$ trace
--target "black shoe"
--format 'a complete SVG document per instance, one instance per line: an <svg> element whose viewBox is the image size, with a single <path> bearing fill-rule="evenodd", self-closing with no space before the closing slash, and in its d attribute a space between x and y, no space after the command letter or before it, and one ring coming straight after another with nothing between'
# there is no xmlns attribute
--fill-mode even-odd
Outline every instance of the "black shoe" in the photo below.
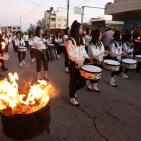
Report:
<svg viewBox="0 0 141 141"><path fill-rule="evenodd" d="M2 71L7 71L9 69L7 68L3 68Z"/></svg>

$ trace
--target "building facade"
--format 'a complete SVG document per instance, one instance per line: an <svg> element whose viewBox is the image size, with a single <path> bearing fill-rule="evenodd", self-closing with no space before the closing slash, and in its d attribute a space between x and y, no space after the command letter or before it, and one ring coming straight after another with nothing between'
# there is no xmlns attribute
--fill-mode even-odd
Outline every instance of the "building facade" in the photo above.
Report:
<svg viewBox="0 0 141 141"><path fill-rule="evenodd" d="M50 10L46 10L44 14L43 20L46 26L46 29L57 29L55 28L61 29L65 29L66 27L67 17L63 16L61 16L57 15L57 14L53 9L51 6Z"/></svg>
<svg viewBox="0 0 141 141"><path fill-rule="evenodd" d="M12 35L13 31L14 32L20 31L20 26L2 26L1 25L0 30L8 35L8 36Z"/></svg>
<svg viewBox="0 0 141 141"><path fill-rule="evenodd" d="M105 14L110 15L114 16L113 17L113 20L124 21L124 24L125 28L131 29L132 28L137 25L141 26L141 0L114 0L114 3L107 3L107 5L105 7Z"/></svg>

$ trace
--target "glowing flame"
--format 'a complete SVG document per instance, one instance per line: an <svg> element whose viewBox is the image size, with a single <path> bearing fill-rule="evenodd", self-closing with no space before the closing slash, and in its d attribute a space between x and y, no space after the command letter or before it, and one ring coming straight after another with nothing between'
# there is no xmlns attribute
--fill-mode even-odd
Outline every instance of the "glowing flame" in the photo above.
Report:
<svg viewBox="0 0 141 141"><path fill-rule="evenodd" d="M51 86L52 85L47 85L47 82L43 80L38 80L38 84L31 85L29 91L26 95L25 93L21 94L18 90L18 85L17 83L18 77L17 73L11 74L13 73L9 73L8 76L8 78L1 81L0 82L0 112L7 114L20 114L24 113L26 114L34 112L40 109L48 104L49 100L49 95L48 90Z"/></svg>

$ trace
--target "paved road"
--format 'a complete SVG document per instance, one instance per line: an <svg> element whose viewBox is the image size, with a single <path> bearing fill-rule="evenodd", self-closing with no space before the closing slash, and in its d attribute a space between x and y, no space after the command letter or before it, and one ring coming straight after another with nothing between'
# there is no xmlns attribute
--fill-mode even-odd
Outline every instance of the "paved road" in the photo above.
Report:
<svg viewBox="0 0 141 141"><path fill-rule="evenodd" d="M141 85L141 74L134 72L129 72L130 79L128 80L122 79L120 75L118 78L118 88L114 88L108 85L108 80L109 72L104 71L103 77L99 84L101 91L100 95L93 92L88 92L86 88L81 89L78 93L78 99L81 104L79 108L74 107L69 104L68 89L68 75L64 71L63 56L58 60L54 60L49 62L49 75L50 83L53 84L57 91L52 94L51 107L51 122L50 127L51 129L50 134L43 133L39 136L35 138L26 141L140 141L141 139ZM28 53L26 60L26 64L22 70L18 66L17 56L16 56L11 52L10 60L6 63L8 67L10 72L17 72L22 80L28 80L31 76L34 80L36 75L35 70L35 64L31 63ZM0 141L14 141L8 138L3 134L2 126L0 122Z"/></svg>

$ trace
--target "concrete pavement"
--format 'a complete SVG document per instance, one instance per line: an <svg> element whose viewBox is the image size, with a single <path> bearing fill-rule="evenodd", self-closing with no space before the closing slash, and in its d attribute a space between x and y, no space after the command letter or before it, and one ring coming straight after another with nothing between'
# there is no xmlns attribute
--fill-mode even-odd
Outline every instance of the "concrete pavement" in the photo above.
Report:
<svg viewBox="0 0 141 141"><path fill-rule="evenodd" d="M49 134L43 133L37 137L26 141L140 141L141 139L141 78L141 74L134 72L129 72L129 80L122 79L120 74L118 77L118 87L116 88L109 86L108 81L108 77L110 73L106 71L103 72L103 76L99 83L99 86L101 90L101 94L97 94L94 92L90 92L85 88L81 89L77 94L78 96L78 100L80 103L80 107L77 108L72 106L69 104L68 89L68 83L69 77L64 71L64 61L63 56L58 60L53 60L49 62L49 75L50 83L56 88L56 92L52 94L51 103L51 117L50 132ZM22 80L21 85L23 80L27 80L31 77L34 81L36 76L35 69L35 64L31 63L28 51L26 58L26 64L23 69L19 68L18 65L17 57L10 48L10 60L6 63L8 67L10 72L18 72L19 76ZM2 126L0 122L0 141L14 141L8 138L3 134Z"/></svg>

